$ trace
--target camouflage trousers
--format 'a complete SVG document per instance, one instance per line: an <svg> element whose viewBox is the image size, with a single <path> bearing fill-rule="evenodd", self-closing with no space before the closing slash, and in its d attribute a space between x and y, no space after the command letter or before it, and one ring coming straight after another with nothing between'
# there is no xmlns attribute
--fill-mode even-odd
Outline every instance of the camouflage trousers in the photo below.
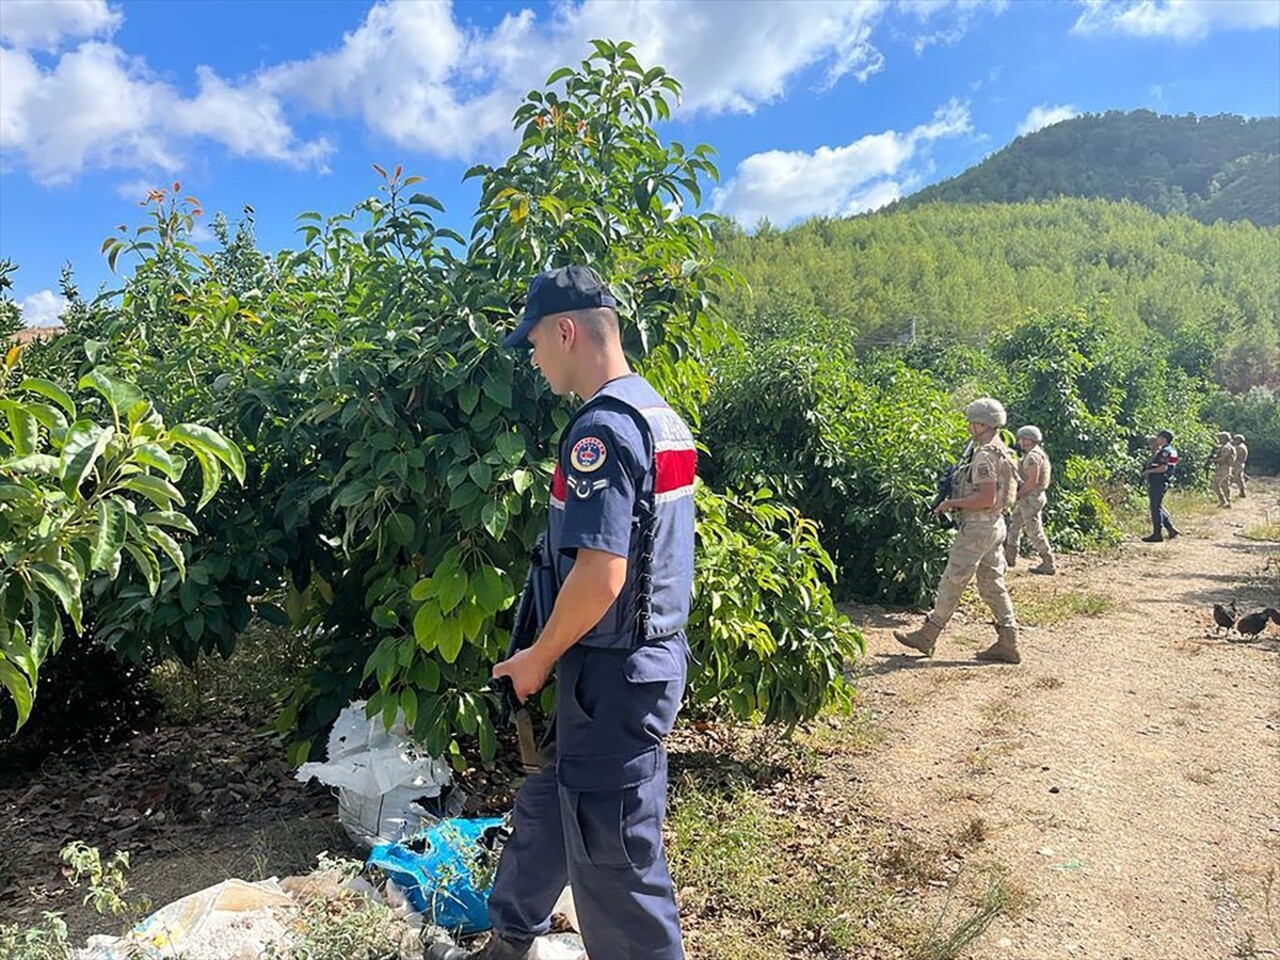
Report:
<svg viewBox="0 0 1280 960"><path fill-rule="evenodd" d="M1219 467L1215 471L1211 484L1213 490L1217 496L1220 505L1230 504L1231 494L1230 486L1231 480L1231 469L1227 467Z"/></svg>
<svg viewBox="0 0 1280 960"><path fill-rule="evenodd" d="M1042 515L1047 499L1043 491L1018 500L1007 524L1008 530L1005 542L1006 557L1016 556L1018 551L1020 535L1024 528L1029 539L1040 557L1044 559L1052 557L1052 550L1043 528Z"/></svg>
<svg viewBox="0 0 1280 960"><path fill-rule="evenodd" d="M978 594L992 611L998 626L1017 626L1014 610L1004 579L1006 567L1004 552L1006 525L1002 516L988 517L966 517L963 512L959 514L957 533L938 587L935 603L926 619L939 628L945 627L956 611L963 590L976 575Z"/></svg>
<svg viewBox="0 0 1280 960"><path fill-rule="evenodd" d="M1244 466L1233 468L1230 482L1235 485L1238 489L1240 497L1246 497L1246 492Z"/></svg>

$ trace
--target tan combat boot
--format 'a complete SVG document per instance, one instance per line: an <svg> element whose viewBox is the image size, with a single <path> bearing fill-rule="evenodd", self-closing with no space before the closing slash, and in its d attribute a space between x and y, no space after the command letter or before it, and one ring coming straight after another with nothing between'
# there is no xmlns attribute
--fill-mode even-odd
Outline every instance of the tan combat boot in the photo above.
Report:
<svg viewBox="0 0 1280 960"><path fill-rule="evenodd" d="M919 651L927 657L931 657L938 638L941 632L941 628L926 619L920 628L911 632L893 631L894 638L903 645Z"/></svg>
<svg viewBox="0 0 1280 960"><path fill-rule="evenodd" d="M1015 664L1020 663L1020 656L1017 645L1018 637L1018 628L1014 626L997 626L997 643L975 654L977 660Z"/></svg>
<svg viewBox="0 0 1280 960"><path fill-rule="evenodd" d="M1034 574L1053 575L1057 572L1053 554L1051 552L1043 555L1040 564L1030 569L1030 572Z"/></svg>

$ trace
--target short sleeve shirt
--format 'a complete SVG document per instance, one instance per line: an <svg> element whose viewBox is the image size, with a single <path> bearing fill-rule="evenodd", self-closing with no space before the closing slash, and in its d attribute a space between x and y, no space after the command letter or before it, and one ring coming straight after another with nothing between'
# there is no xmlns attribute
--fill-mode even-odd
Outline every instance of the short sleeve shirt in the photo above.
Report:
<svg viewBox="0 0 1280 960"><path fill-rule="evenodd" d="M570 431L562 440L552 485L552 547L562 556L573 558L580 547L624 557L630 555L636 499L646 472L648 459L639 426L630 414L602 403L586 411L571 424ZM557 524L556 512L562 513Z"/></svg>

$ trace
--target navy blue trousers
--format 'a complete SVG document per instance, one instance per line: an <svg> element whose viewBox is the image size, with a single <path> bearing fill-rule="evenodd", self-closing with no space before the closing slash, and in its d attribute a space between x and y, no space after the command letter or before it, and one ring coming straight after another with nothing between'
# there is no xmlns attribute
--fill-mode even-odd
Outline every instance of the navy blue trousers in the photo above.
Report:
<svg viewBox="0 0 1280 960"><path fill-rule="evenodd" d="M663 740L673 726L686 683L688 646L680 633L631 650L612 650L573 646L557 664L556 759L527 779L516 795L512 834L502 853L488 907L495 930L507 940L520 946L549 930L551 910L566 882L571 886L585 947L592 960L683 960L684 954L676 904L663 846L662 825L666 810L667 760Z"/></svg>
<svg viewBox="0 0 1280 960"><path fill-rule="evenodd" d="M1148 478L1148 490L1150 514L1153 532L1152 537L1162 536L1162 528L1171 532L1175 529L1168 513L1163 506L1163 501L1168 488L1168 483L1159 475L1154 475Z"/></svg>

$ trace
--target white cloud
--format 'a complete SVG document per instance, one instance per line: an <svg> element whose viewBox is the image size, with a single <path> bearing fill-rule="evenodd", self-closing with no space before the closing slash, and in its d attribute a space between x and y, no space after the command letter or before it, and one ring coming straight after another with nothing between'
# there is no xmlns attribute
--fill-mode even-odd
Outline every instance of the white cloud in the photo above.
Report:
<svg viewBox="0 0 1280 960"><path fill-rule="evenodd" d="M937 44L948 46L957 42L966 35L975 18L982 13L998 15L1008 9L1009 0L896 0L897 8L914 16L922 25L940 21L938 29L931 33L918 34L912 37L913 50L918 57L927 47Z"/></svg>
<svg viewBox="0 0 1280 960"><path fill-rule="evenodd" d="M1048 126L1079 116L1080 112L1074 105L1068 104L1056 106L1050 106L1042 104L1032 108L1017 128L1016 135L1020 136L1034 132Z"/></svg>
<svg viewBox="0 0 1280 960"><path fill-rule="evenodd" d="M1164 37L1187 42L1202 39L1214 31L1238 29L1274 29L1280 26L1280 3L1275 0L1115 0L1109 3L1102 0L1080 0L1083 10L1071 31L1083 34L1124 34L1141 37Z"/></svg>
<svg viewBox="0 0 1280 960"><path fill-rule="evenodd" d="M120 11L110 8L104 0L3 0L3 12L0 16L0 42L22 49L56 50L64 40L109 35L119 26L123 19Z"/></svg>
<svg viewBox="0 0 1280 960"><path fill-rule="evenodd" d="M64 183L87 167L112 167L173 173L184 167L186 143L202 138L223 144L234 154L288 162L300 166L320 164L330 148L324 141L300 142L282 116L278 102L256 95L252 85L232 87L204 68L198 71L199 90L195 98L184 98L172 86L154 77L142 59L129 57L113 43L89 40L60 56L48 70L25 50L0 46L0 156L8 167L16 157L42 184Z"/></svg>
<svg viewBox="0 0 1280 960"><path fill-rule="evenodd" d="M38 181L50 184L68 181L86 168L118 168L156 176L179 172L197 141L220 144L231 154L319 168L334 146L324 139L306 140L295 131L298 114L354 119L392 145L432 156L471 159L496 152L511 142L510 117L525 92L542 84L552 68L582 60L593 37L629 38L641 62L663 65L683 82L685 112L747 112L784 97L802 72L828 87L848 76L863 81L884 67L884 59L870 38L890 0L758 0L750 5L699 0L557 0L541 18L528 9L506 15L495 27L478 28L459 18L466 10L447 2L380 2L332 49L304 59L267 65L252 75L226 79L207 66L196 70L197 93L189 97L105 36L122 18L101 0L75 0L63 14L47 13L59 1L28 7L0 50L0 165L24 165ZM53 58L36 58L31 45L87 35L93 37ZM956 10L978 0L954 0Z"/></svg>
<svg viewBox="0 0 1280 960"><path fill-rule="evenodd" d="M628 38L642 63L661 64L683 82L685 110L711 112L748 112L785 94L788 81L801 69L821 67L828 86L849 73L863 81L883 66L883 58L870 42L871 32L884 7L882 0L761 0L750 5L748 16L740 4L683 0L586 0L557 3L544 23L528 10L508 15L489 33L459 25L449 3L378 3L335 51L268 69L261 85L273 94L325 114L356 117L392 143L439 156L470 158L510 138L510 117L523 94L542 83L553 68L582 60L593 37Z"/></svg>
<svg viewBox="0 0 1280 960"><path fill-rule="evenodd" d="M811 153L799 151L769 151L749 156L740 163L730 180L712 195L715 210L731 215L749 228L763 217L780 226L814 215L849 215L877 208L897 199L917 176L916 169L909 165L931 141L972 131L968 105L953 99L936 111L931 121L902 134L893 130L867 135L849 144L835 148L823 146Z"/></svg>
<svg viewBox="0 0 1280 960"><path fill-rule="evenodd" d="M19 301L20 316L26 325L36 327L58 325L60 316L67 306L67 300L62 296L46 289L30 295Z"/></svg>

